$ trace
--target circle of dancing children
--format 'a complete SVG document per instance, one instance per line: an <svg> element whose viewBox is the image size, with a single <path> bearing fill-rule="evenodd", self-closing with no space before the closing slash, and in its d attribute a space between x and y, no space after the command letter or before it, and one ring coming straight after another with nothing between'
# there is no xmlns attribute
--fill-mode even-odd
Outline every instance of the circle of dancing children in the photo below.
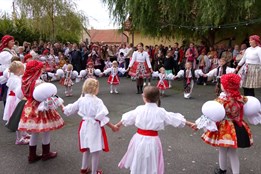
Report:
<svg viewBox="0 0 261 174"><path fill-rule="evenodd" d="M33 60L27 63L25 72L22 78L22 91L24 96L27 100L24 107L19 124L18 129L20 131L26 131L31 133L31 136L29 144L29 154L28 159L29 163L35 162L41 159L44 161L53 158L57 157L57 152L50 152L50 131L59 129L64 126L64 122L58 112L54 109L39 111L37 107L41 104L33 98L33 93L36 86L44 82L40 81L40 77L43 71L43 63ZM42 156L36 154L36 152L38 137L40 133L43 133L42 142Z"/></svg>
<svg viewBox="0 0 261 174"><path fill-rule="evenodd" d="M162 108L157 105L160 101L160 94L158 88L151 86L146 86L142 95L145 105L138 106L137 108L133 110L123 114L120 122L115 125L119 127L119 129L122 125L126 126L135 125L137 128L137 133L133 137L130 142L126 153L120 162L119 165L120 168L128 168L131 170L130 174L153 174L151 173L164 174L164 165L163 152L160 139L158 136L158 131L164 130L165 125L171 125L175 127L183 127L187 125L194 129L195 128L195 124L188 121L187 122L184 116L178 113L168 112L163 108Z"/></svg>
<svg viewBox="0 0 261 174"><path fill-rule="evenodd" d="M73 114L78 113L82 120L80 124L79 131L79 136L80 150L83 154L82 161L81 174L86 174L90 172L93 174L102 174L102 171L98 170L99 160L101 150L108 152L109 150L106 133L104 127L106 125L112 129L113 131L117 131L119 129L117 127L109 122L111 120L106 116L109 114L108 110L101 99L96 96L99 91L99 83L96 79L88 78L84 83L82 89L82 96L75 102L66 106L63 108L64 114L68 116ZM91 154L92 167L90 170L88 158Z"/></svg>
<svg viewBox="0 0 261 174"><path fill-rule="evenodd" d="M149 77L150 77L151 73L153 72L149 56L147 52L143 50L143 43L140 43L138 45L137 44L138 50L133 53L132 58L129 65L128 69L125 71L129 71L129 75L136 78L137 90L136 94L141 94L143 90L143 84L144 78Z"/></svg>
<svg viewBox="0 0 261 174"><path fill-rule="evenodd" d="M232 73L221 76L221 88L224 93L215 100L224 106L225 112L225 118L221 121L216 123L218 131L213 131L207 130L201 137L204 142L215 147L219 147L219 168L215 169L214 174L225 174L227 169L227 158L229 158L233 174L240 174L240 169L239 158L237 152L237 148L246 148L250 147L253 143L253 138L249 127L247 123L243 120L244 112L244 106L247 101L247 97L241 95L239 90L240 86L240 82L241 78L235 74Z"/></svg>
<svg viewBox="0 0 261 174"><path fill-rule="evenodd" d="M113 61L112 63L112 67L111 68L107 68L100 76L104 75L102 74L107 74L111 73L110 74L107 81L110 86L110 93L112 94L113 92L117 94L118 94L117 87L120 83L120 79L118 73L124 74L125 73L125 69L123 68L119 68L118 65L117 61Z"/></svg>

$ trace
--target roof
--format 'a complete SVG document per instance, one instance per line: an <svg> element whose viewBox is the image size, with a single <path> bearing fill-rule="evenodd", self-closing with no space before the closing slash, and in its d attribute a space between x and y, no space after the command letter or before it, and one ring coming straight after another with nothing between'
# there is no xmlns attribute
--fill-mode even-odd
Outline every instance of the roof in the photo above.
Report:
<svg viewBox="0 0 261 174"><path fill-rule="evenodd" d="M127 40L126 36L119 32L120 31L116 29L102 30L92 29L90 30L89 30L91 42L95 42L112 43L126 43L127 41Z"/></svg>

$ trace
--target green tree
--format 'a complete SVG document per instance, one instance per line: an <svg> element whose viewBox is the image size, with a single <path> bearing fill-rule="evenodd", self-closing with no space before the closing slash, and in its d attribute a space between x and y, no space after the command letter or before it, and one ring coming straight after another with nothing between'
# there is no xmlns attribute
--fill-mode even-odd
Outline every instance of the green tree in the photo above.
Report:
<svg viewBox="0 0 261 174"><path fill-rule="evenodd" d="M83 28L81 27L86 27L87 18L81 11L77 11L75 3L71 0L16 0L18 6L20 10L22 15L26 15L34 31L39 32L43 36L48 36L48 39L53 41L58 39L75 41L79 41L80 35Z"/></svg>
<svg viewBox="0 0 261 174"><path fill-rule="evenodd" d="M215 42L215 38L216 34L233 30L231 23L235 26L242 26L241 21L251 21L254 19L260 18L261 14L260 7L261 9L261 1L253 0L223 0L219 1L215 0L103 0L104 3L108 5L112 17L117 24L123 24L130 17L132 24L132 29L153 37L171 37L175 36L186 37L194 37L208 40L212 46Z"/></svg>

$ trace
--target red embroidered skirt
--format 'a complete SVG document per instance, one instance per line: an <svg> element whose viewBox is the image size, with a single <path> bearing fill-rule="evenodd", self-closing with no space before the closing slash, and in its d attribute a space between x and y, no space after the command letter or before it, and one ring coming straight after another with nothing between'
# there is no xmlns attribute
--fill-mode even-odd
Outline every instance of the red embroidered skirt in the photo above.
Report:
<svg viewBox="0 0 261 174"><path fill-rule="evenodd" d="M169 88L169 84L167 80L163 80L163 82L161 81L160 80L157 84L157 88L161 90L165 90Z"/></svg>
<svg viewBox="0 0 261 174"><path fill-rule="evenodd" d="M204 142L213 146L218 147L224 147L239 148L243 148L250 147L253 143L253 139L250 128L249 127L247 123L243 121L241 126L240 128L237 124L230 120L224 120L218 123L217 122L218 131L213 132L207 131L201 137Z"/></svg>
<svg viewBox="0 0 261 174"><path fill-rule="evenodd" d="M120 83L120 79L119 79L118 75L114 76L110 75L108 78L107 82L109 83L107 84L118 85Z"/></svg>
<svg viewBox="0 0 261 174"><path fill-rule="evenodd" d="M133 66L130 68L129 75L133 77L140 78L149 77L151 74L151 72L146 62L134 62Z"/></svg>
<svg viewBox="0 0 261 174"><path fill-rule="evenodd" d="M62 128L64 125L64 121L56 110L40 111L38 111L38 107L40 103L35 100L28 100L25 105L22 113L18 128L18 130L23 131L34 132L38 133L39 132L47 132L52 130L56 130Z"/></svg>

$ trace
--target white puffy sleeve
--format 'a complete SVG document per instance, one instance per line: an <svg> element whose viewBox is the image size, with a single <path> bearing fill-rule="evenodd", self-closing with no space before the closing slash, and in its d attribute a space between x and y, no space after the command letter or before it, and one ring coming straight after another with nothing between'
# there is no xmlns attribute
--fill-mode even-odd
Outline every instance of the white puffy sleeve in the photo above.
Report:
<svg viewBox="0 0 261 174"><path fill-rule="evenodd" d="M138 108L137 108L134 110L130 111L123 114L122 117L121 121L124 126L128 126L133 125L135 124L136 118L138 112Z"/></svg>
<svg viewBox="0 0 261 174"><path fill-rule="evenodd" d="M230 67L227 67L226 70L226 74L230 73L234 73L235 71L235 69Z"/></svg>
<svg viewBox="0 0 261 174"><path fill-rule="evenodd" d="M213 69L206 74L208 77L212 77L216 76L217 72L217 68L215 68Z"/></svg>
<svg viewBox="0 0 261 174"><path fill-rule="evenodd" d="M105 69L103 73L107 75L109 73L110 73L112 68L107 68L106 71Z"/></svg>
<svg viewBox="0 0 261 174"><path fill-rule="evenodd" d="M137 52L135 51L132 55L132 57L130 62L129 67L132 67L137 58Z"/></svg>
<svg viewBox="0 0 261 174"><path fill-rule="evenodd" d="M248 47L244 53L243 57L242 58L238 64L238 66L241 66L245 63L246 59L247 51L248 53L249 49Z"/></svg>
<svg viewBox="0 0 261 174"><path fill-rule="evenodd" d="M100 123L101 127L102 127L107 124L110 120L107 116L109 113L108 109L107 108L104 104L102 100L99 99L97 103L96 102L97 106L97 112L95 118L95 119L100 121Z"/></svg>
<svg viewBox="0 0 261 174"><path fill-rule="evenodd" d="M64 114L67 116L69 116L78 112L79 108L80 99L81 99L80 97L77 101L72 104L68 104L68 105L64 107Z"/></svg>
<svg viewBox="0 0 261 174"><path fill-rule="evenodd" d="M184 70L180 70L176 76L176 77L180 78L184 77Z"/></svg>
<svg viewBox="0 0 261 174"><path fill-rule="evenodd" d="M161 114L164 120L164 122L166 125L170 125L174 127L181 127L181 128L185 126L186 122L186 120L182 114L178 113L168 112L164 109L162 107L162 114Z"/></svg>
<svg viewBox="0 0 261 174"><path fill-rule="evenodd" d="M196 71L195 69L195 74L196 78L200 78L198 77L201 76L204 74L201 69L197 69Z"/></svg>
<svg viewBox="0 0 261 174"><path fill-rule="evenodd" d="M118 71L123 74L126 72L125 68L118 68Z"/></svg>

